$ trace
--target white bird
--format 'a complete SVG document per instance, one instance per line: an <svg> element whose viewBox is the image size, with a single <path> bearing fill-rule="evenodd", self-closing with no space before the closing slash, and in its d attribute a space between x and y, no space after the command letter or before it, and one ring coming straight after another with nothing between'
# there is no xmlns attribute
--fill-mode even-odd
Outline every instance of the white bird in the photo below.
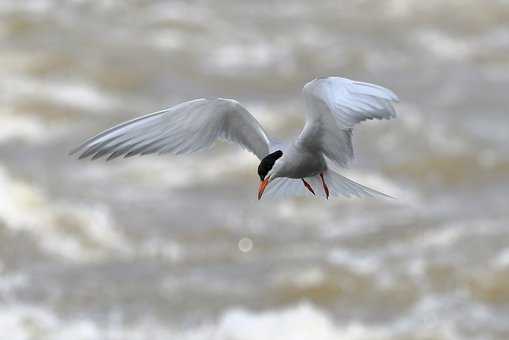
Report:
<svg viewBox="0 0 509 340"><path fill-rule="evenodd" d="M397 116L392 104L399 100L392 91L380 86L339 77L313 79L302 88L306 106L306 119L304 127L297 138L287 143L269 137L257 120L240 104L232 99L196 99L119 124L87 140L70 154L79 153L79 157L96 159L108 155L108 160L121 156L127 157L157 153L186 154L211 147L217 139L236 143L256 155L261 161L258 167L259 182L258 199L264 194L275 197L311 194L327 198L331 196L366 196L387 195L357 183L337 173L337 167L345 167L353 157L352 132L354 125L368 119L390 119Z"/></svg>

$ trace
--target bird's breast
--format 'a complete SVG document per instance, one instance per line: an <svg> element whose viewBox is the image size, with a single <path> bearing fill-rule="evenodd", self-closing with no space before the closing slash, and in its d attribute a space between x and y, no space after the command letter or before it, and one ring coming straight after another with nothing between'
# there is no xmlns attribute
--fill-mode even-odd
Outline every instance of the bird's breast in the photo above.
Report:
<svg viewBox="0 0 509 340"><path fill-rule="evenodd" d="M326 163L322 154L318 154L297 148L290 148L287 152L282 169L281 174L284 177L293 178L297 179L314 176L326 170Z"/></svg>

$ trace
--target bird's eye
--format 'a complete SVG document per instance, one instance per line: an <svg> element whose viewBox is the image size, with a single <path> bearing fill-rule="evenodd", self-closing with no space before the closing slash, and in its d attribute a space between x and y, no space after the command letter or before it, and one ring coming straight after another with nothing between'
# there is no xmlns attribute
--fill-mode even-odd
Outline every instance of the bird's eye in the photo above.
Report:
<svg viewBox="0 0 509 340"><path fill-rule="evenodd" d="M260 177L261 180L264 180L267 174L272 168L277 159L281 158L283 154L282 150L278 150L268 155L264 158L262 160L259 165L258 169L258 173Z"/></svg>

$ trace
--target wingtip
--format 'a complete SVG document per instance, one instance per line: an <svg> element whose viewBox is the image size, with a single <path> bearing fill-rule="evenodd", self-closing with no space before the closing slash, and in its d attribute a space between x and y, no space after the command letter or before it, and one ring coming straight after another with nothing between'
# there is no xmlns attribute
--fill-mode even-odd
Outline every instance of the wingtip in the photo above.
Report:
<svg viewBox="0 0 509 340"><path fill-rule="evenodd" d="M369 190L365 192L367 192L372 198L382 198L396 200L396 198L383 192L368 187L364 187Z"/></svg>
<svg viewBox="0 0 509 340"><path fill-rule="evenodd" d="M67 155L69 157L77 158L79 160L84 159L83 154L79 155L78 154L80 153L81 149L81 147L80 147L73 149L68 152Z"/></svg>
<svg viewBox="0 0 509 340"><path fill-rule="evenodd" d="M382 194L382 197L388 199L393 200L397 200L397 198L393 196L383 193L379 193Z"/></svg>
<svg viewBox="0 0 509 340"><path fill-rule="evenodd" d="M75 147L69 151L68 150L68 155L71 156L75 155L76 154L81 150L83 146L81 145L77 147Z"/></svg>
<svg viewBox="0 0 509 340"><path fill-rule="evenodd" d="M82 160L86 159L91 155L88 155L84 153L78 156L78 160Z"/></svg>

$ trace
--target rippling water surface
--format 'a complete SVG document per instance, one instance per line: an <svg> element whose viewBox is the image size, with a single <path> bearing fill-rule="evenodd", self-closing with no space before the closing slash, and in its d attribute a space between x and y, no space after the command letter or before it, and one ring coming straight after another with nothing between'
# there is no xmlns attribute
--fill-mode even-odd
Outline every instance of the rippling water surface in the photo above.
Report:
<svg viewBox="0 0 509 340"><path fill-rule="evenodd" d="M391 1L117 1L2 0L0 6L0 337L7 339L207 339L217 340L318 339L509 339L509 96L509 2L503 0ZM227 144L189 157L149 157L107 162L76 161L66 153L83 139L120 121L192 98L221 96L239 99L274 135L293 136L303 124L302 84L315 77L336 74L391 87L401 98L398 121L364 123L355 131L356 161L344 174L399 198L395 200L257 200L256 158Z"/></svg>

